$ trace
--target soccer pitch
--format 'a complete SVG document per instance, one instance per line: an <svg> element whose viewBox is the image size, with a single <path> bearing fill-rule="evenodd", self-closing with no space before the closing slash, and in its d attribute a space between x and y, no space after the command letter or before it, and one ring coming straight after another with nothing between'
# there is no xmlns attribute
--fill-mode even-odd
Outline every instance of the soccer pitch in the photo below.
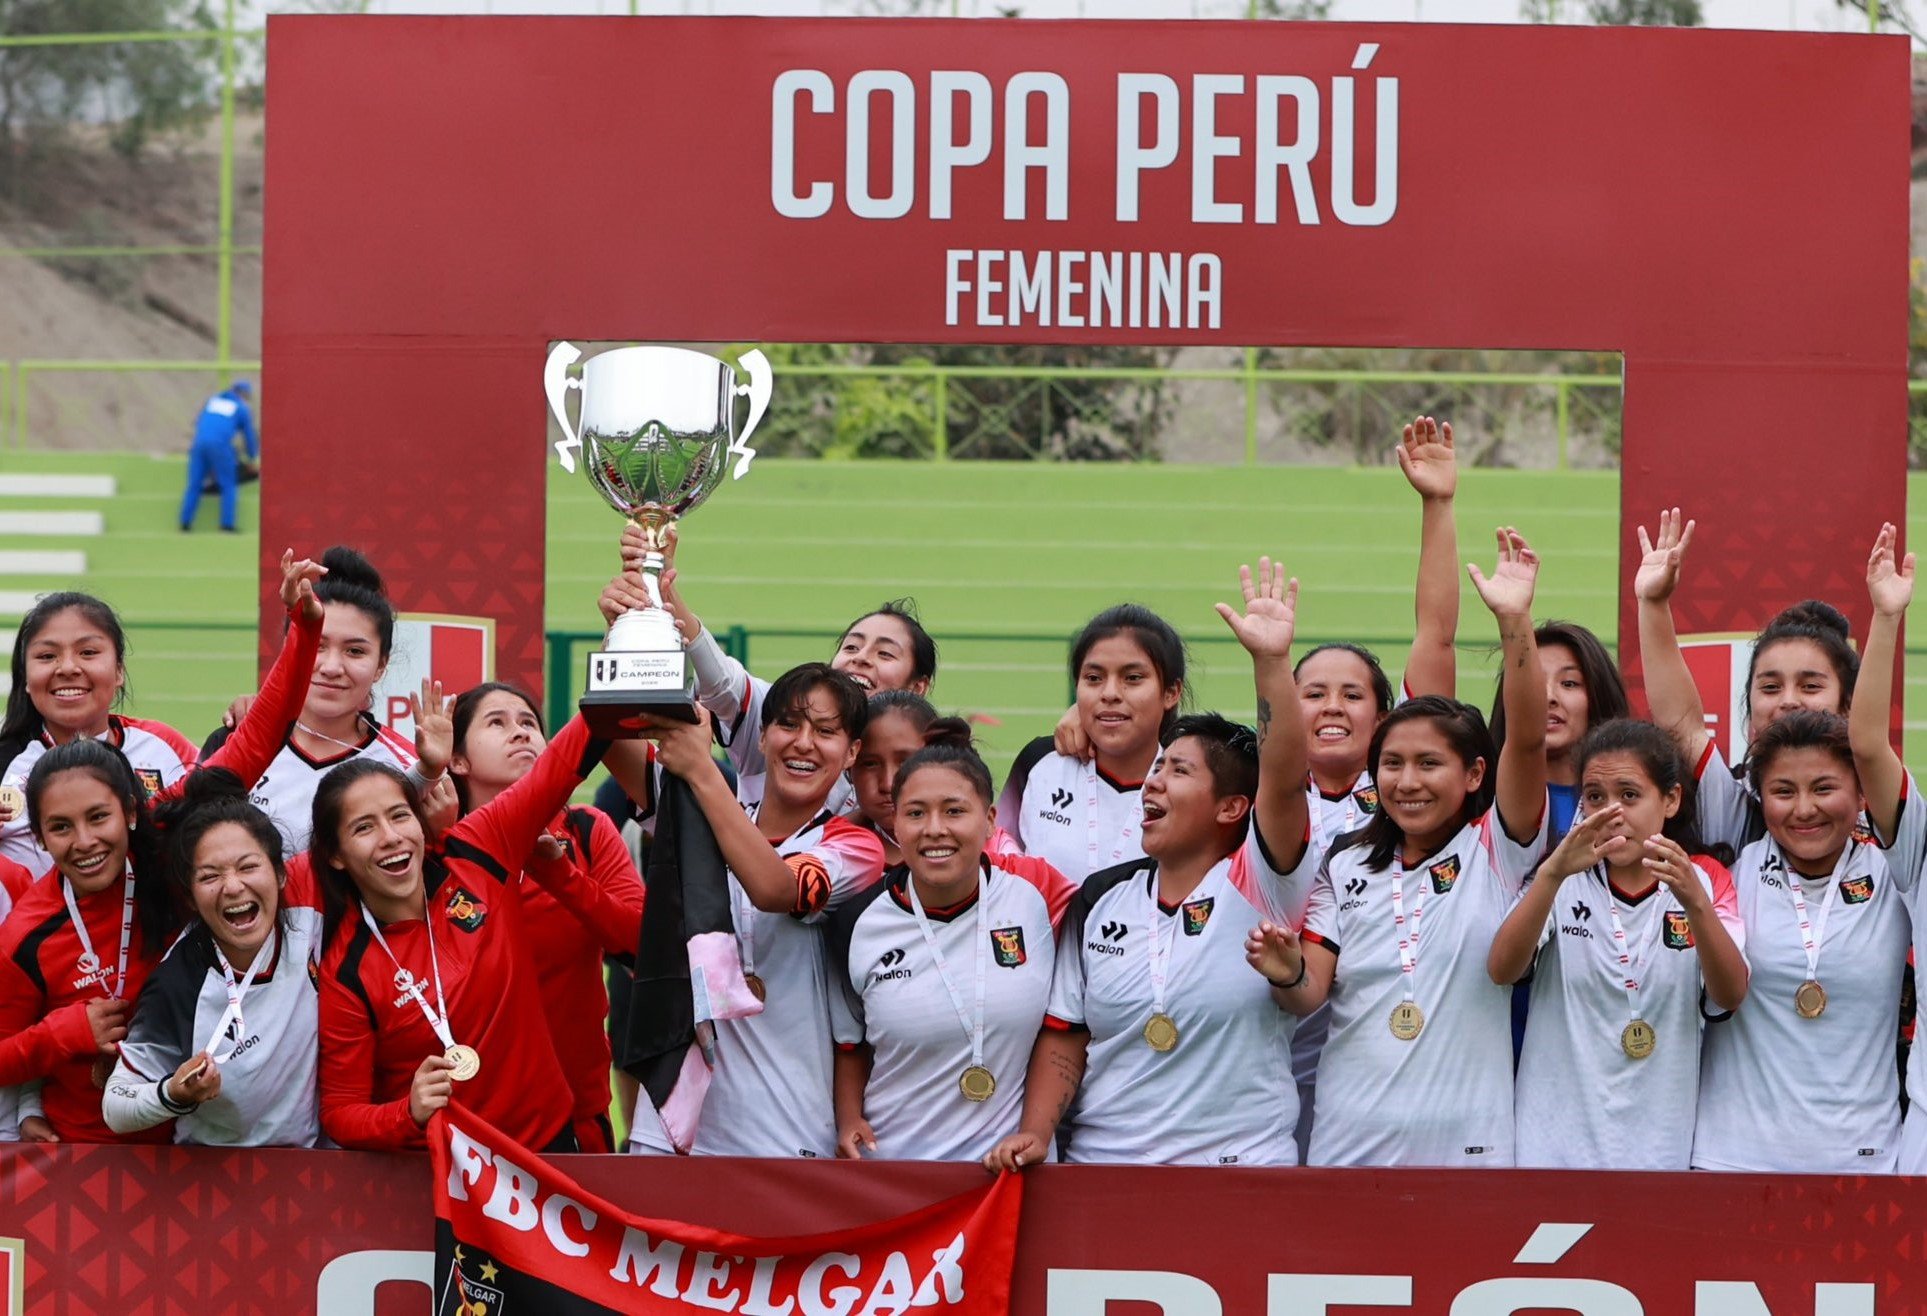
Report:
<svg viewBox="0 0 1927 1316"><path fill-rule="evenodd" d="M1190 641L1195 705L1251 716L1250 669L1211 604L1235 599L1237 565L1271 552L1301 579L1301 639L1356 639L1375 647L1395 675L1409 642L1419 503L1396 469L786 461L763 459L686 520L681 566L685 596L718 633L737 624L749 630L751 668L769 677L806 658L828 658L839 626L885 599L912 595L943 652L935 702L980 717L983 748L998 772L1030 737L1048 732L1067 700L1066 641L1090 614L1117 600L1141 601L1171 620ZM130 455L10 453L8 470L113 473L121 492L105 506L74 499L8 499L8 508L103 510L107 533L99 538L0 540L3 547L86 551L85 578L11 577L8 589L84 588L111 601L131 624L131 711L169 721L196 738L213 726L228 698L251 685L255 489L243 491L241 536L218 535L210 499L192 536L174 529L185 461ZM1618 478L1613 473L1466 470L1458 502L1461 557L1490 564L1492 527L1516 523L1545 558L1535 614L1573 620L1614 636ZM600 628L593 601L615 566L620 522L582 480L549 467L547 629L591 633ZM1462 576L1460 695L1490 705L1495 628ZM1910 694L1927 701L1927 661L1910 659ZM1910 758L1927 751L1926 720L1909 723Z"/></svg>

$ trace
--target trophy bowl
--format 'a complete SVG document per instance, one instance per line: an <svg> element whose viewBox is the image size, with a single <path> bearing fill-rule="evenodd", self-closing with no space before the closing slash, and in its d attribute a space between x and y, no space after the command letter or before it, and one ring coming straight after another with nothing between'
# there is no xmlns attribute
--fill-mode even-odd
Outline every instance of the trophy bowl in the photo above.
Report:
<svg viewBox="0 0 1927 1316"><path fill-rule="evenodd" d="M740 360L749 382L741 384L731 364L701 351L649 345L606 350L583 363L578 377L569 372L582 353L566 341L552 348L544 375L549 404L566 437L556 448L565 469L573 471L577 449L584 452L589 482L607 504L643 529L647 549L642 582L656 606L627 612L612 625L605 648L590 655L582 712L599 738L634 736L637 730L621 725L641 712L696 721L695 678L670 615L661 606L662 550L669 527L709 498L722 483L735 456L734 478L742 478L755 454L746 442L767 410L771 389L771 369L761 351L746 352ZM581 392L578 418L572 423L565 404L569 390ZM748 398L747 416L738 428L737 398Z"/></svg>

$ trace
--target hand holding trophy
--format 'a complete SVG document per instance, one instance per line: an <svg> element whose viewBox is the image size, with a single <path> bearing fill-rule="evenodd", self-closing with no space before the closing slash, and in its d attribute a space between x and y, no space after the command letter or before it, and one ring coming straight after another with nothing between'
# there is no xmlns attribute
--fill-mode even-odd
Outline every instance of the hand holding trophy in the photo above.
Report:
<svg viewBox="0 0 1927 1316"><path fill-rule="evenodd" d="M566 437L555 448L565 470L574 471L576 451L585 449L588 479L604 501L642 529L648 550L642 568L643 584L655 606L623 613L610 628L604 650L590 654L581 711L595 736L609 740L638 734L621 724L642 714L696 721L695 677L670 614L661 605L662 548L670 527L714 493L735 456L734 479L744 476L755 454L747 442L768 409L773 374L763 352L752 350L739 359L749 383L741 384L729 363L694 350L647 345L614 349L587 359L576 377L568 373L582 352L564 341L551 350L544 373L548 402ZM565 397L571 388L581 392L577 423L570 422ZM740 395L748 399L747 417L738 431L735 401Z"/></svg>

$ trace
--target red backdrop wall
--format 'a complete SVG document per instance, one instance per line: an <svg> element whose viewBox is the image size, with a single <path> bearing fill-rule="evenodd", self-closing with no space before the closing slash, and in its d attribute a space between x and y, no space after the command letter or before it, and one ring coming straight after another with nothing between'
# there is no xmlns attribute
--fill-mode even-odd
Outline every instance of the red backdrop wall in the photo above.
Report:
<svg viewBox="0 0 1927 1316"><path fill-rule="evenodd" d="M1873 526L1904 511L1909 65L1904 38L1506 26L710 19L459 19L278 16L269 21L271 141L267 172L265 378L275 393L277 455L263 494L263 598L281 546L346 539L371 549L405 609L496 616L502 675L535 685L541 675L544 406L538 377L549 340L1188 342L1613 349L1626 359L1623 555L1637 520L1676 502L1701 515L1696 564L1678 602L1682 631L1747 631L1788 600L1819 594L1865 621L1862 569ZM950 251L1211 253L1221 269L1218 322L1162 329L978 324L972 295L948 324ZM845 158L853 75L888 70L864 80L911 91L904 215L859 218ZM1302 223L1282 183L1279 223L1255 223L1259 77L1316 95L1318 146L1306 169L1317 224ZM981 75L990 114L985 163L956 170L948 218L931 203L931 93L937 71ZM1176 99L1172 164L1141 174L1139 217L1119 217L1120 74L1166 75ZM1380 95L1396 81L1396 205L1382 223L1345 223L1332 195L1343 143L1355 143L1358 204L1374 202ZM1025 143L1060 142L1061 218L1043 169L1023 175L1024 218L1005 203L1007 92L1017 74L1032 74ZM1211 101L1225 153L1203 170L1216 202L1243 205L1238 223L1193 207L1194 157L1208 75L1241 76L1243 92ZM891 210L891 99L869 98L869 191ZM776 198L821 182L835 194L820 218L786 218ZM794 69L822 74L834 112L777 90ZM778 104L794 106L794 170L774 171ZM974 147L963 95L947 142ZM1282 143L1297 141L1296 100L1287 99ZM1049 128L1049 87L1061 89L1062 121ZM1336 113L1345 94L1357 108L1352 132Z"/></svg>

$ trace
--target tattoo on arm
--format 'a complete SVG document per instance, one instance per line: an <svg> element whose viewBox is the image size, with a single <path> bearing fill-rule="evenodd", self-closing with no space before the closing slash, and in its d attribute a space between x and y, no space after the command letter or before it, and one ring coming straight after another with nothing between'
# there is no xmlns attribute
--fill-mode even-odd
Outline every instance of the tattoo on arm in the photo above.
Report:
<svg viewBox="0 0 1927 1316"><path fill-rule="evenodd" d="M1262 750L1269 735L1272 718L1272 711L1270 703L1264 696L1258 696L1256 707L1256 735L1258 747Z"/></svg>

